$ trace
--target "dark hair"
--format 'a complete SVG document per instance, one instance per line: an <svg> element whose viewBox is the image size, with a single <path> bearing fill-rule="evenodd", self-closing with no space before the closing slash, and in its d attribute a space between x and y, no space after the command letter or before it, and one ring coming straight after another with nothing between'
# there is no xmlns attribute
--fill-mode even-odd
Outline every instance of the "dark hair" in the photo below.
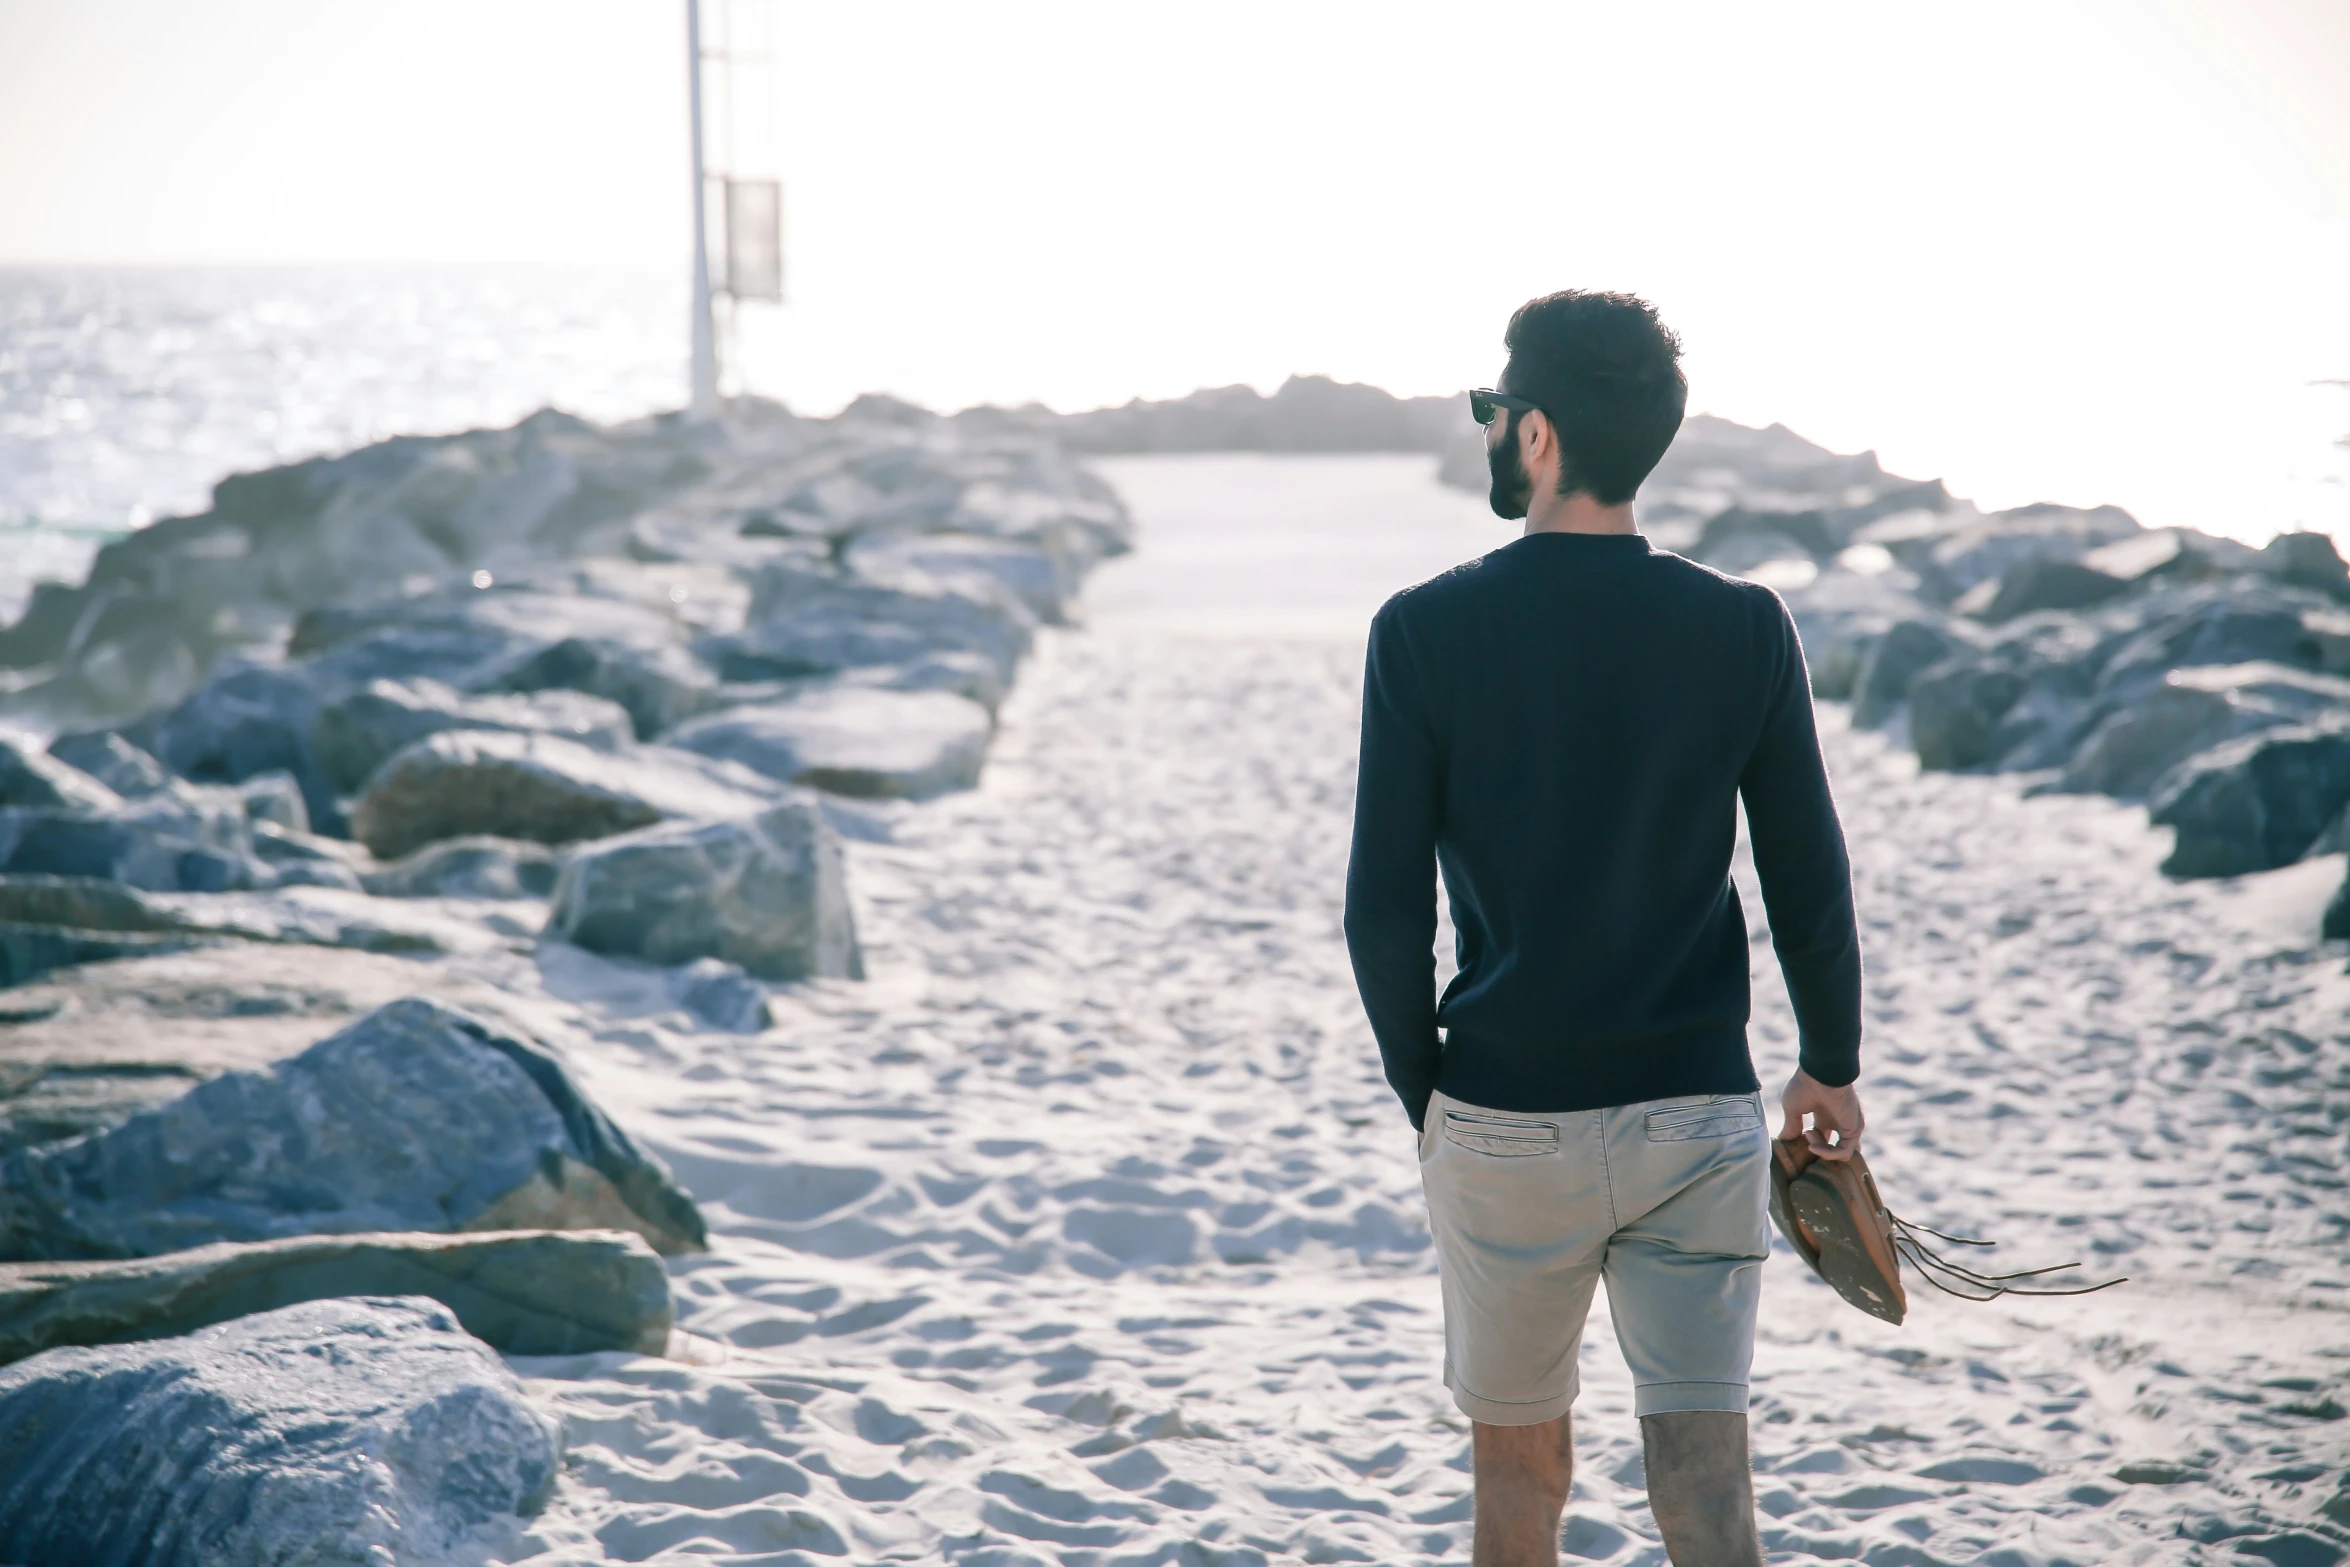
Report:
<svg viewBox="0 0 2350 1567"><path fill-rule="evenodd" d="M1671 444L1685 412L1687 385L1679 364L1681 343L1648 302L1628 294L1566 290L1531 300L1514 311L1503 338L1509 353L1504 389L1538 403L1549 416L1562 447L1561 494L1586 491L1604 506L1628 502Z"/></svg>

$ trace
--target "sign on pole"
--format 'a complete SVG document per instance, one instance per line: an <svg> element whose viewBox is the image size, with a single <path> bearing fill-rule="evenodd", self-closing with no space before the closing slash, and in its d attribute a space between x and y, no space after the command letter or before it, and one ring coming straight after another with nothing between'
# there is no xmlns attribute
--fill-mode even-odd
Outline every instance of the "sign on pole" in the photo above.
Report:
<svg viewBox="0 0 2350 1567"><path fill-rule="evenodd" d="M727 179L725 186L726 251L726 292L734 298L781 302L783 295L783 262L781 240L782 185L775 179Z"/></svg>

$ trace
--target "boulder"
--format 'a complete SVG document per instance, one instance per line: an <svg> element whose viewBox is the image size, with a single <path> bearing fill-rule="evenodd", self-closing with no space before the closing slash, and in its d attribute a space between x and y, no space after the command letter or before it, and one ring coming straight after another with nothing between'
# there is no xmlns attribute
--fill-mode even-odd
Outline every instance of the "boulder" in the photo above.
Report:
<svg viewBox="0 0 2350 1567"><path fill-rule="evenodd" d="M2322 915L2320 936L2326 940L2350 939L2350 875L2331 897Z"/></svg>
<svg viewBox="0 0 2350 1567"><path fill-rule="evenodd" d="M994 729L987 710L969 699L942 691L908 692L835 686L812 689L788 701L729 710L689 721L664 738L669 745L743 765L770 778L855 797L921 799L975 785Z"/></svg>
<svg viewBox="0 0 2350 1567"><path fill-rule="evenodd" d="M306 617L296 628L287 651L328 690L351 690L377 679L409 680L430 679L467 689L541 648L546 641L506 626L416 609L414 621L391 618L401 612L376 606L349 616L333 607Z"/></svg>
<svg viewBox="0 0 2350 1567"><path fill-rule="evenodd" d="M1850 700L1869 656L1890 628L1902 621L1923 618L1924 608L1909 589L1908 574L1897 569L1875 572L1855 571L1833 561L1825 570L1808 561L1784 562L1789 576L1810 574L1809 583L1772 582L1794 620L1800 636L1815 697L1824 700Z"/></svg>
<svg viewBox="0 0 2350 1567"><path fill-rule="evenodd" d="M1922 767L1938 770L1962 770L1983 766L1996 759L1991 745L1995 729L2025 691L2026 678L2012 669L1982 657L1963 655L1940 662L1917 675L1908 688L1911 738Z"/></svg>
<svg viewBox="0 0 2350 1567"><path fill-rule="evenodd" d="M2161 580L2176 583L2213 581L2261 569L2261 556L2245 545L2186 529L2163 529L2125 538L2091 551L2082 557L2082 564L2133 587Z"/></svg>
<svg viewBox="0 0 2350 1567"><path fill-rule="evenodd" d="M357 845L279 826L270 820L253 822L253 847L256 858L268 869L274 887L321 886L353 891L365 890L358 866L368 858Z"/></svg>
<svg viewBox="0 0 2350 1567"><path fill-rule="evenodd" d="M39 875L0 875L0 926L64 936L176 937L181 943L222 940L331 947L404 954L496 950L499 938L472 923L418 916L378 905L355 889L330 886L321 878L294 891L208 895L152 894L99 878ZM148 949L133 941L119 955L133 955Z"/></svg>
<svg viewBox="0 0 2350 1567"><path fill-rule="evenodd" d="M163 789L169 776L154 756L113 731L90 731L59 736L49 744L50 756L92 777L124 797L138 797Z"/></svg>
<svg viewBox="0 0 2350 1567"><path fill-rule="evenodd" d="M866 687L894 691L941 691L968 698L994 715L1008 691L1008 676L989 659L969 651L947 650L926 655L906 664L848 671L834 680L843 687Z"/></svg>
<svg viewBox="0 0 2350 1567"><path fill-rule="evenodd" d="M2079 747L2056 786L2066 792L2101 793L2124 799L2143 799L2170 770L2199 752L2259 730L2299 721L2330 709L2350 710L2350 682L2272 663L2201 667L2173 670L2160 685L2134 703L2106 716Z"/></svg>
<svg viewBox="0 0 2350 1567"><path fill-rule="evenodd" d="M549 929L588 950L671 966L710 956L726 960L761 978L862 977L862 962L847 896L843 853L812 795L777 804L756 817L656 827L582 847L566 856L555 891Z"/></svg>
<svg viewBox="0 0 2350 1567"><path fill-rule="evenodd" d="M463 836L434 843L362 877L365 890L378 897L508 900L546 897L551 893L556 875L555 854L544 845L521 840L484 836Z"/></svg>
<svg viewBox="0 0 2350 1567"><path fill-rule="evenodd" d="M829 674L853 668L910 663L940 651L959 651L984 657L1007 678L1032 642L1035 619L1017 599L991 584L984 588L967 580L943 583L907 572L887 586L778 564L762 569L754 579L749 626L742 632L705 639L705 655L727 680L756 680Z"/></svg>
<svg viewBox="0 0 2350 1567"><path fill-rule="evenodd" d="M199 944L205 938L187 933L110 933L0 921L0 990L22 985L58 970L82 965L179 952Z"/></svg>
<svg viewBox="0 0 2350 1567"><path fill-rule="evenodd" d="M62 809L0 808L0 872L88 877L117 881L152 891L215 892L270 885L274 878L254 853L253 827L236 792L175 782L164 790L97 811L74 807Z"/></svg>
<svg viewBox="0 0 2350 1567"><path fill-rule="evenodd" d="M155 756L169 771L198 782L234 784L264 772L289 772L299 781L313 828L338 835L343 825L336 790L310 752L309 737L322 702L314 677L304 668L233 664L204 683L164 717L156 730Z"/></svg>
<svg viewBox="0 0 2350 1567"><path fill-rule="evenodd" d="M2269 870L2297 861L2350 804L2350 715L2330 715L2323 721L2269 728L2197 754L2163 777L2148 802L2151 822L2176 828L2174 847L2162 869L2177 877L2227 876Z"/></svg>
<svg viewBox="0 0 2350 1567"><path fill-rule="evenodd" d="M294 1057L259 1071L227 1072L95 1135L0 1155L0 1260L144 1257L222 1240L255 1241L311 1234L535 1228L635 1230L664 1252L698 1249L705 1241L701 1216L664 1167L601 1114L549 1050L433 1000L411 997L380 1008Z"/></svg>
<svg viewBox="0 0 2350 1567"><path fill-rule="evenodd" d="M2260 551L2260 568L2281 581L2338 596L2350 596L2350 570L2329 534L2310 532L2280 533Z"/></svg>
<svg viewBox="0 0 2350 1567"><path fill-rule="evenodd" d="M561 1423L531 1405L515 1375L443 1305L413 1296L312 1301L204 1328L184 1337L110 1347L54 1349L0 1370L0 1559L25 1563L300 1563L307 1567L417 1567L477 1553L486 1526L538 1512L552 1494L562 1463Z"/></svg>
<svg viewBox="0 0 2350 1567"><path fill-rule="evenodd" d="M54 971L0 994L0 1153L65 1141L115 1126L227 1071L262 1071L302 1053L322 1037L380 1006L427 988L434 997L486 1017L496 1017L511 1001L483 979L447 965L421 966L409 957L319 946L291 955L277 944L168 930L152 933L178 948ZM7 910L10 919L45 912L32 902ZM85 906L77 919L95 925L106 911Z"/></svg>
<svg viewBox="0 0 2350 1567"><path fill-rule="evenodd" d="M672 991L681 1005L707 1025L730 1032L758 1033L773 1025L767 992L738 965L715 958L702 958L679 969L671 976Z"/></svg>
<svg viewBox="0 0 2350 1567"><path fill-rule="evenodd" d="M101 812L120 807L122 798L108 786L28 743L0 734L0 808L30 808L47 811Z"/></svg>
<svg viewBox="0 0 2350 1567"><path fill-rule="evenodd" d="M463 730L555 735L603 751L616 750L635 739L630 715L615 702L564 688L524 694L467 696L436 680L376 680L323 706L311 735L311 748L329 779L342 791L357 791L385 760L415 742L441 732Z"/></svg>
<svg viewBox="0 0 2350 1567"><path fill-rule="evenodd" d="M2309 608L2302 611L2301 618L2318 658L2317 668L2329 674L2350 676L2350 614L2339 610Z"/></svg>
<svg viewBox="0 0 2350 1567"><path fill-rule="evenodd" d="M2105 506L2086 510L2041 503L1964 521L1933 536L1931 546L1916 559L1924 591L1938 602L1949 602L2035 556L2074 561L2098 546L2136 536L2141 530L2134 518L2120 508Z"/></svg>
<svg viewBox="0 0 2350 1567"><path fill-rule="evenodd" d="M288 772L272 771L252 775L234 786L248 819L256 825L269 824L282 829L307 834L311 827L306 805L298 781Z"/></svg>
<svg viewBox="0 0 2350 1567"><path fill-rule="evenodd" d="M1889 720L1906 699L1912 682L1925 670L1967 647L1960 638L1937 622L1914 618L1896 623L1885 631L1861 666L1853 687L1853 723L1872 728Z"/></svg>
<svg viewBox="0 0 2350 1567"><path fill-rule="evenodd" d="M1979 584L1956 600L1954 610L1996 625L2038 611L2082 609L2126 593L2129 583L2076 561L2033 553L2012 566L1996 578Z"/></svg>
<svg viewBox="0 0 2350 1567"><path fill-rule="evenodd" d="M396 859L435 841L467 835L486 835L555 844L605 837L671 818L714 818L756 812L774 801L778 786L745 767L658 745L613 755L549 735L450 730L413 744L380 766L351 810L351 829L379 858Z"/></svg>
<svg viewBox="0 0 2350 1567"><path fill-rule="evenodd" d="M2114 704L2129 704L2161 684L2172 669L2266 662L2307 669L2320 669L2324 654L2298 602L2283 601L2278 589L2264 588L2255 594L2206 589L2187 596L2151 602L2143 622L2104 657L2098 680L2099 698Z"/></svg>
<svg viewBox="0 0 2350 1567"><path fill-rule="evenodd" d="M1054 550L1034 541L955 533L867 533L853 537L843 555L843 563L854 576L884 585L910 577L945 583L982 583L1007 591L1041 622L1062 624L1081 575L1079 567Z"/></svg>
<svg viewBox="0 0 2350 1567"><path fill-rule="evenodd" d="M673 1316L665 1267L640 1236L626 1232L513 1231L461 1236L395 1233L214 1244L153 1258L122 1261L0 1264L0 1366L58 1347L99 1345L181 1335L224 1321L311 1301L353 1296L423 1296L447 1306L467 1332L507 1354L546 1355L615 1351L661 1354Z"/></svg>
<svg viewBox="0 0 2350 1567"><path fill-rule="evenodd" d="M1697 558L1726 571L1741 572L1768 560L1787 558L1810 559L1832 555L1840 545L1821 510L1812 509L1788 511L1751 509L1733 505L1707 520L1691 552Z"/></svg>
<svg viewBox="0 0 2350 1567"><path fill-rule="evenodd" d="M637 738L649 739L709 706L714 679L683 647L667 641L634 641L609 637L568 636L535 651L499 672L492 683L496 689L517 692L571 690L615 702L628 713Z"/></svg>

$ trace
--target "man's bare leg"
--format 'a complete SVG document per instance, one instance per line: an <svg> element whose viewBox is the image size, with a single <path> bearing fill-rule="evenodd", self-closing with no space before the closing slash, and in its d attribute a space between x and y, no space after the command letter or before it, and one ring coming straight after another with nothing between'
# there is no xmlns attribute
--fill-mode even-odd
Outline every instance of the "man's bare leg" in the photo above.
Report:
<svg viewBox="0 0 2350 1567"><path fill-rule="evenodd" d="M1643 1416L1641 1422L1649 1505L1675 1567L1761 1567L1762 1558L1754 1514L1747 1416L1725 1412L1680 1412Z"/></svg>
<svg viewBox="0 0 2350 1567"><path fill-rule="evenodd" d="M1472 1421L1474 1494L1473 1567L1556 1567L1560 1525L1572 1478L1571 1414L1535 1425L1503 1426Z"/></svg>

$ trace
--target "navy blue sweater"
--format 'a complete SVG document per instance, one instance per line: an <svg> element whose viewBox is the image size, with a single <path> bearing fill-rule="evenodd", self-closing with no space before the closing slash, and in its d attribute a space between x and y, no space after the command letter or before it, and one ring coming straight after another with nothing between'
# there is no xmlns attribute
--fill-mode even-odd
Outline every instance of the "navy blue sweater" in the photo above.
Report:
<svg viewBox="0 0 2350 1567"><path fill-rule="evenodd" d="M1392 597L1373 622L1367 658L1359 783L1344 924L1357 981L1391 1083L1417 1127L1433 1090L1494 1110L1556 1112L1758 1087L1744 1035L1750 1009L1747 924L1729 874L1741 796L1772 934L1799 1026L1802 1068L1831 1087L1858 1077L1861 974L1846 852L1817 741L1803 653L1784 605L1768 590L1651 548L1645 537L1537 533ZM1460 971L1438 999L1434 989L1435 871L1450 894Z"/></svg>

